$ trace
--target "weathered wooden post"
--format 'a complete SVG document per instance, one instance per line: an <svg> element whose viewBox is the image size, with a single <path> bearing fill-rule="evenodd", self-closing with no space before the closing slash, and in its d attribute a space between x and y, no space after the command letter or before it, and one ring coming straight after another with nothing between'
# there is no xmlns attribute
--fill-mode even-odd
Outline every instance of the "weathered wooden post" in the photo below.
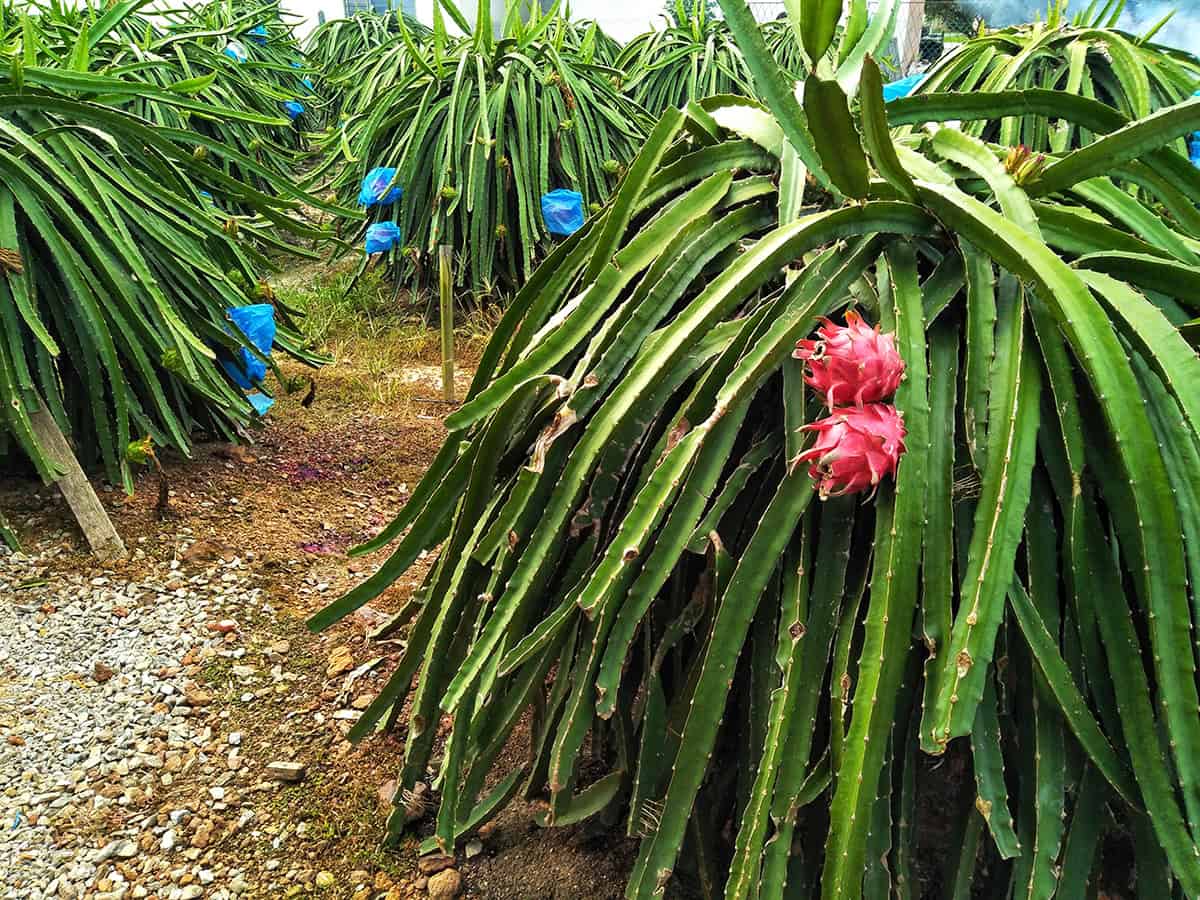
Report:
<svg viewBox="0 0 1200 900"><path fill-rule="evenodd" d="M48 457L63 474L55 480L75 517L94 555L101 560L125 557L127 551L108 514L82 470L73 450L45 405L39 398L40 408L29 416L34 434Z"/></svg>
<svg viewBox="0 0 1200 900"><path fill-rule="evenodd" d="M455 402L455 386L454 382L455 362L454 355L452 261L453 247L443 244L439 248L440 331L441 339L443 399L450 403Z"/></svg>

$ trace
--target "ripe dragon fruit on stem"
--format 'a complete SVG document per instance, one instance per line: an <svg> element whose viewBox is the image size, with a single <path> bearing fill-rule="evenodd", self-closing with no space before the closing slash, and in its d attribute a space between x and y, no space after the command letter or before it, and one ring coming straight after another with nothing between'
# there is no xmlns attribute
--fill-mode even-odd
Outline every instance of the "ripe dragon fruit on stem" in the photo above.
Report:
<svg viewBox="0 0 1200 900"><path fill-rule="evenodd" d="M805 381L821 395L829 409L852 404L859 406L887 399L897 390L904 372L904 363L896 348L893 333L881 334L879 328L870 326L853 309L845 314L846 326L839 326L826 318L815 339L798 341L793 356L806 362Z"/></svg>
<svg viewBox="0 0 1200 900"><path fill-rule="evenodd" d="M885 475L894 475L901 455L905 452L904 439L906 433L901 415L892 405L884 403L870 403L860 406L833 410L830 415L803 428L817 433L817 439L811 448L797 456L792 466L811 462L809 474L817 483L820 499L875 489Z"/></svg>

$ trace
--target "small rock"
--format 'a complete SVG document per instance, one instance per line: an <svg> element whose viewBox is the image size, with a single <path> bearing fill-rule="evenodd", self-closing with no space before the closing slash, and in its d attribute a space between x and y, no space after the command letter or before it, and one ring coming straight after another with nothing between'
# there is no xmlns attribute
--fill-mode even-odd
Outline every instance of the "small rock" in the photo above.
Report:
<svg viewBox="0 0 1200 900"><path fill-rule="evenodd" d="M185 562L205 562L214 561L224 555L226 551L221 545L211 541L200 540L193 543L181 554L181 560Z"/></svg>
<svg viewBox="0 0 1200 900"><path fill-rule="evenodd" d="M361 607L352 614L351 621L362 624L368 632L391 620L392 616L367 604Z"/></svg>
<svg viewBox="0 0 1200 900"><path fill-rule="evenodd" d="M479 855L483 852L483 845L481 841L477 840L472 840L465 846L465 854L467 859L471 859Z"/></svg>
<svg viewBox="0 0 1200 900"><path fill-rule="evenodd" d="M431 900L454 900L461 892L462 887L460 873L455 869L449 868L432 875L429 879L427 887L428 894Z"/></svg>
<svg viewBox="0 0 1200 900"><path fill-rule="evenodd" d="M129 840L115 839L104 846L94 861L97 865L112 858L127 859L137 855L138 849L135 843Z"/></svg>
<svg viewBox="0 0 1200 900"><path fill-rule="evenodd" d="M227 741L230 746L241 746L243 736L241 732L233 732L228 735Z"/></svg>
<svg viewBox="0 0 1200 900"><path fill-rule="evenodd" d="M267 776L276 780L291 783L300 782L304 777L306 769L305 764L286 761L273 761L266 766L266 772Z"/></svg>
<svg viewBox="0 0 1200 900"><path fill-rule="evenodd" d="M192 685L184 689L184 696L189 706L196 707L208 706L214 700L211 694L201 689L198 686Z"/></svg>
<svg viewBox="0 0 1200 900"><path fill-rule="evenodd" d="M111 668L102 662L98 660L94 662L93 671L93 678L97 683L102 684L110 680L116 674L115 670Z"/></svg>
<svg viewBox="0 0 1200 900"><path fill-rule="evenodd" d="M257 462L257 458L244 446L233 444L226 444L217 447L214 451L214 455L220 458L244 465Z"/></svg>
<svg viewBox="0 0 1200 900"><path fill-rule="evenodd" d="M183 888L179 894L179 900L197 900L204 895L204 888L197 884L192 884Z"/></svg>
<svg viewBox="0 0 1200 900"><path fill-rule="evenodd" d="M377 789L377 794L381 807L388 808L392 805L397 789L397 782L394 778L381 783Z"/></svg>
<svg viewBox="0 0 1200 900"><path fill-rule="evenodd" d="M454 857L442 854L432 854L418 858L418 868L422 875L432 875L452 867L455 863Z"/></svg>
<svg viewBox="0 0 1200 900"><path fill-rule="evenodd" d="M212 828L206 824L197 828L191 839L191 847L199 849L203 849L207 847L211 841L212 835Z"/></svg>
<svg viewBox="0 0 1200 900"><path fill-rule="evenodd" d="M238 627L237 622L233 620L226 619L215 622L211 622L206 625L207 629L212 632L224 634L228 634L237 631Z"/></svg>
<svg viewBox="0 0 1200 900"><path fill-rule="evenodd" d="M177 835L174 828L165 830L159 842L160 849L164 851L170 851L175 848Z"/></svg>
<svg viewBox="0 0 1200 900"><path fill-rule="evenodd" d="M327 667L327 677L333 678L350 670L354 667L354 658L351 650L348 646L342 645L333 649L329 655Z"/></svg>
<svg viewBox="0 0 1200 900"><path fill-rule="evenodd" d="M315 884L319 889L326 890L333 887L336 883L336 879L333 873L328 871L321 871L316 875Z"/></svg>

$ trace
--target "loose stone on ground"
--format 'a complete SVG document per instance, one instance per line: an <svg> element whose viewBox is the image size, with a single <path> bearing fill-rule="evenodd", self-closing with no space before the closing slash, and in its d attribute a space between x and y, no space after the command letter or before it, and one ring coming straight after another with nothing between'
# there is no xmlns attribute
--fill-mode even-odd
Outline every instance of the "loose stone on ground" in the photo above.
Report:
<svg viewBox="0 0 1200 900"><path fill-rule="evenodd" d="M223 755L238 750L242 735L221 735L203 711L215 698L194 680L197 667L220 665L243 656L235 631L208 626L264 604L236 556L184 572L177 563L143 566L139 575L126 580L113 573L89 577L55 568L55 552L33 556L0 552L0 710L0 848L0 881L6 898L139 898L232 898L249 888L240 869L208 863L208 848L255 809L239 791L260 780L262 763ZM185 774L190 782L209 783L207 796L180 798L174 781Z"/></svg>

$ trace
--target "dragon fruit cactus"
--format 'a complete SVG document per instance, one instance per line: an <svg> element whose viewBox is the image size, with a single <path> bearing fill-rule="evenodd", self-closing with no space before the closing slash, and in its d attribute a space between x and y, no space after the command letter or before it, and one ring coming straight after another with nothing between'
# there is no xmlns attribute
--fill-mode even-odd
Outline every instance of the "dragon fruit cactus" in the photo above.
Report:
<svg viewBox="0 0 1200 900"><path fill-rule="evenodd" d="M852 309L845 314L846 326L839 326L826 318L815 339L798 341L793 356L806 362L805 381L823 396L826 406L831 409L851 404L858 406L883 400L894 394L903 376L904 363L896 348L893 333L882 334L878 327L871 327Z"/></svg>
<svg viewBox="0 0 1200 900"><path fill-rule="evenodd" d="M901 415L891 404L870 403L862 406L836 409L828 416L803 428L817 433L817 439L811 448L798 456L793 464L811 463L809 474L818 484L820 499L875 489L885 475L894 475L901 455L905 452L904 439L906 433Z"/></svg>

